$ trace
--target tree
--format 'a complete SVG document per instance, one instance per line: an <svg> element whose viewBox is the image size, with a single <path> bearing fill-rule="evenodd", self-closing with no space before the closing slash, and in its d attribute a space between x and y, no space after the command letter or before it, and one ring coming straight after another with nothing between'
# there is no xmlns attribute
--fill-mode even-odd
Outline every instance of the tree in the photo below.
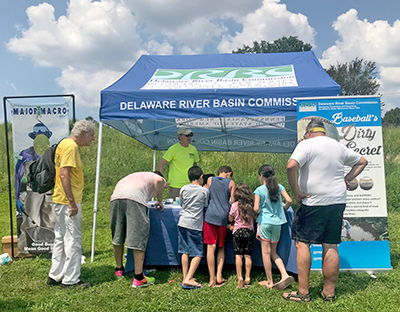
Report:
<svg viewBox="0 0 400 312"><path fill-rule="evenodd" d="M343 63L338 63L335 65L331 65L326 71L333 80L341 86L341 95L372 95L376 94L381 84L375 79L377 74L376 63L372 61L365 61L362 59L357 58L349 62Z"/></svg>
<svg viewBox="0 0 400 312"><path fill-rule="evenodd" d="M267 53L290 52L300 52L309 51L313 48L311 45L300 40L295 36L287 37L283 37L274 41L273 43L267 42L263 39L260 43L257 41L253 41L253 48L247 45L243 45L243 48L239 48L235 51L232 51L232 53L239 53L243 54L248 53Z"/></svg>
<svg viewBox="0 0 400 312"><path fill-rule="evenodd" d="M385 127L396 127L400 126L400 108L398 107L394 108L394 109L387 111L382 119L382 125Z"/></svg>

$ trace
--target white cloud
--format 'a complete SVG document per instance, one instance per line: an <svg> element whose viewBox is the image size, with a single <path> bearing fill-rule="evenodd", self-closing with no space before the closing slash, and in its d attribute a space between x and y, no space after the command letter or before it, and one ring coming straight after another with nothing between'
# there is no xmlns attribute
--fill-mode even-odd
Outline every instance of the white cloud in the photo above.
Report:
<svg viewBox="0 0 400 312"><path fill-rule="evenodd" d="M347 62L352 60L357 57L369 61L375 61L380 74L379 81L381 85L379 92L383 95L382 99L386 104L385 111L399 105L400 87L400 60L399 56L400 52L400 20L396 20L391 26L387 21L378 20L373 22L358 19L358 12L354 9L350 9L349 11L339 16L333 24L333 28L338 32L339 38L333 46L329 48L324 52L320 61L324 68L328 68L332 64Z"/></svg>
<svg viewBox="0 0 400 312"><path fill-rule="evenodd" d="M297 35L301 40L314 45L314 29L308 25L307 17L289 12L284 4L279 4L280 0L191 0L158 0L136 1L112 0L70 0L66 12L56 12L51 4L44 2L36 6L29 7L26 12L29 20L29 26L26 30L19 28L20 35L10 39L7 44L8 50L33 60L34 64L39 67L52 67L61 69L61 76L57 78L57 83L68 93L77 94L77 101L83 106L98 110L100 90L112 83L131 67L142 54L171 54L175 53L190 54L204 53L205 49L223 52L229 52L255 40L274 40L284 36Z"/></svg>
<svg viewBox="0 0 400 312"><path fill-rule="evenodd" d="M280 0L264 0L262 6L256 10L240 18L239 21L243 26L243 30L234 36L227 35L221 42L218 47L219 52L230 52L239 48L246 44L251 46L253 41L262 41L260 40L272 41L282 37L297 36L301 40L314 46L314 41L315 31L308 23L307 17L301 14L295 14L288 11L285 4L279 4Z"/></svg>
<svg viewBox="0 0 400 312"><path fill-rule="evenodd" d="M395 21L392 26L386 21L379 20L372 23L365 19L360 21L358 18L358 13L355 9L351 9L347 12L339 16L333 24L333 28L337 31L340 37L333 46L327 49L324 53L321 61L324 66L338 62L345 62L353 59L357 57L376 62L380 65L385 66L400 66L400 59L398 56L400 53L400 20Z"/></svg>

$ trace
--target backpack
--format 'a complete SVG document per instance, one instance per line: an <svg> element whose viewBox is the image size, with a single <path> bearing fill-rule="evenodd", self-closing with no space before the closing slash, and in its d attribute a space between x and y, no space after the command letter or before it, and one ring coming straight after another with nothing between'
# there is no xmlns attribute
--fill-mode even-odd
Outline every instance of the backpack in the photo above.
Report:
<svg viewBox="0 0 400 312"><path fill-rule="evenodd" d="M45 193L53 188L55 184L55 167L54 162L55 152L58 146L61 141L54 144L49 148L38 158L32 161L29 167L29 171L27 177L28 183L32 190L32 191L40 193L40 194Z"/></svg>

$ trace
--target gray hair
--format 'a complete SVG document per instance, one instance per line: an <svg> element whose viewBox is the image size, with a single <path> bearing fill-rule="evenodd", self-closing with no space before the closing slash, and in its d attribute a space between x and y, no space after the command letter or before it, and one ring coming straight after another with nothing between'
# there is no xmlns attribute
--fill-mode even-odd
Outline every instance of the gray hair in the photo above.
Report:
<svg viewBox="0 0 400 312"><path fill-rule="evenodd" d="M75 136L76 137L80 136L82 132L85 135L95 129L95 124L93 121L87 120L80 120L75 123L72 130L71 131L71 135Z"/></svg>

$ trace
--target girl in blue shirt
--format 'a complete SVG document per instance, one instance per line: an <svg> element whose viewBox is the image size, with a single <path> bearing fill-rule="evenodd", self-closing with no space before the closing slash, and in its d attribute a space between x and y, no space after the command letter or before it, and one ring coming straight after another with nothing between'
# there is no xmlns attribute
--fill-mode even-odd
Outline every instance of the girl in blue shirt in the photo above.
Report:
<svg viewBox="0 0 400 312"><path fill-rule="evenodd" d="M291 205L292 200L283 186L280 184L275 176L275 171L273 167L269 165L262 165L259 170L259 180L261 184L254 192L254 210L258 213L256 238L260 241L261 245L263 263L267 279L266 281L259 281L260 285L276 289L285 289L294 281L293 277L288 275L283 262L277 253L277 245L280 239L281 225L287 223L285 212ZM280 282L273 284L271 258L279 270L281 275ZM282 204L282 195L285 200L285 205Z"/></svg>

